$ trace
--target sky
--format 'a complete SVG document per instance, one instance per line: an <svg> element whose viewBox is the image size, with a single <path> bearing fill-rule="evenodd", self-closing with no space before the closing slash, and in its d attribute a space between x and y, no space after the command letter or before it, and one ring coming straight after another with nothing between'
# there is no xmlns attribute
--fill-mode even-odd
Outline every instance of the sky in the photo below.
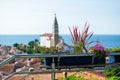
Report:
<svg viewBox="0 0 120 80"><path fill-rule="evenodd" d="M70 34L68 27L68 25L71 29L74 26L78 26L79 30L81 31L83 28L86 21L90 24L90 30L89 28L90 33L91 31L95 33L93 34L120 34L120 0L0 0L0 35L3 34L36 34L51 33L54 19L54 14L56 14L59 26L59 33L62 34Z"/></svg>

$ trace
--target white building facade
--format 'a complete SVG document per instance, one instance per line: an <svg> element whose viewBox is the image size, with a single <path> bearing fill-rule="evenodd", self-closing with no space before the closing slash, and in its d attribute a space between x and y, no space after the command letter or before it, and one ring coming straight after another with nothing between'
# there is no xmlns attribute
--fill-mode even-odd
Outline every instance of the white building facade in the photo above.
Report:
<svg viewBox="0 0 120 80"><path fill-rule="evenodd" d="M47 47L51 47L52 41L51 43L52 35L51 33L44 33L46 34L42 34L40 38L40 46Z"/></svg>

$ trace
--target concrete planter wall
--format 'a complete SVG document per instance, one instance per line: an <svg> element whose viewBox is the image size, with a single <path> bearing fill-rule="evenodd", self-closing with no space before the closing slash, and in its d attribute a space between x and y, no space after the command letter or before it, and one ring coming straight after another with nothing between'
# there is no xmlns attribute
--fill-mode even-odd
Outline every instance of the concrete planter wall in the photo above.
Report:
<svg viewBox="0 0 120 80"><path fill-rule="evenodd" d="M62 58L56 57L54 58L55 66L72 66L85 65L92 64L92 56L75 56L71 57L60 57ZM47 66L51 66L52 62L52 58L45 58L45 65Z"/></svg>
<svg viewBox="0 0 120 80"><path fill-rule="evenodd" d="M85 53L81 54L54 54L56 55L60 55L56 57L54 57L54 62L56 67L61 66L69 66L67 67L72 66L76 66L87 65L91 65L93 61L92 62L93 58L92 60L93 56L94 55L89 55ZM49 66L51 66L53 61L53 57L48 57L44 59L44 65Z"/></svg>
<svg viewBox="0 0 120 80"><path fill-rule="evenodd" d="M106 62L105 56L104 58L95 57L93 63L94 64L105 64Z"/></svg>
<svg viewBox="0 0 120 80"><path fill-rule="evenodd" d="M114 52L109 54L111 55L109 56L112 56L112 58L111 58L114 64L115 63L120 63L120 52Z"/></svg>
<svg viewBox="0 0 120 80"><path fill-rule="evenodd" d="M81 54L57 54L53 55L54 57L54 62L56 67L59 66L76 66L89 65L93 64L97 66L97 64L105 64L106 63L106 59L104 58L93 57L95 56L93 55L89 55L85 53ZM114 62L111 63L120 63L120 53L109 53L111 54L109 55L114 57ZM44 64L47 66L51 66L53 61L53 57L46 57L44 60Z"/></svg>
<svg viewBox="0 0 120 80"><path fill-rule="evenodd" d="M119 63L118 62L120 63L120 55L115 55L114 58L115 58L115 62Z"/></svg>

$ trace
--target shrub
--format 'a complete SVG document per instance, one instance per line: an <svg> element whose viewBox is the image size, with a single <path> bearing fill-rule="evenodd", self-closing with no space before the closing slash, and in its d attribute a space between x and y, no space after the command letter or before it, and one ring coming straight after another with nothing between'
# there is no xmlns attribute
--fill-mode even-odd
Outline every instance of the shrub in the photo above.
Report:
<svg viewBox="0 0 120 80"><path fill-rule="evenodd" d="M120 65L114 65L113 67L104 71L103 74L110 78L111 77L119 77L120 75Z"/></svg>
<svg viewBox="0 0 120 80"><path fill-rule="evenodd" d="M111 77L107 80L120 80L120 77Z"/></svg>
<svg viewBox="0 0 120 80"><path fill-rule="evenodd" d="M112 52L120 52L120 47L115 47L117 48L110 48L109 51Z"/></svg>
<svg viewBox="0 0 120 80"><path fill-rule="evenodd" d="M95 55L95 57L103 58L109 55L108 49L105 49L104 46L103 46L99 43L95 44L97 45L91 47L90 49L90 53L96 54Z"/></svg>
<svg viewBox="0 0 120 80"><path fill-rule="evenodd" d="M69 27L70 34L71 32L73 46L74 50L74 52L80 53L84 52L83 51L87 53L88 51L88 49L87 49L89 45L90 44L94 41L90 41L89 43L89 39L92 37L93 33L94 32L89 32L88 29L89 31L89 26L86 21L83 31L82 29L82 33L78 32L78 28L75 26L74 26L72 31Z"/></svg>

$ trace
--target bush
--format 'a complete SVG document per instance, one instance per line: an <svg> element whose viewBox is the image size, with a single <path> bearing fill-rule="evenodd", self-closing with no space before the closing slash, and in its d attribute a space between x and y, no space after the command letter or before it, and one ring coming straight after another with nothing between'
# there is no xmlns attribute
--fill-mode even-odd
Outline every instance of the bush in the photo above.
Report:
<svg viewBox="0 0 120 80"><path fill-rule="evenodd" d="M89 31L89 26L90 26L86 21L84 28L81 32L79 30L78 32L78 27L74 26L72 31L69 27L70 34L71 32L73 46L74 50L74 52L79 53L87 52L86 53L88 52L88 48L91 43L93 43L93 41L89 41L93 34L93 32L89 32L88 29Z"/></svg>
<svg viewBox="0 0 120 80"><path fill-rule="evenodd" d="M109 51L112 52L120 52L120 47L115 47L117 48L110 48Z"/></svg>
<svg viewBox="0 0 120 80"><path fill-rule="evenodd" d="M60 77L59 76L58 80L84 80L84 78L80 76L78 76L77 78L76 73L75 73L71 75L66 78Z"/></svg>
<svg viewBox="0 0 120 80"><path fill-rule="evenodd" d="M120 77L111 77L107 80L120 80Z"/></svg>
<svg viewBox="0 0 120 80"><path fill-rule="evenodd" d="M76 73L75 73L71 75L66 78L60 77L59 76L58 80L84 80L84 79L81 75L77 76L76 77ZM89 80L99 80L95 78L90 77L92 78L86 79ZM82 73L81 71L80 74Z"/></svg>
<svg viewBox="0 0 120 80"><path fill-rule="evenodd" d="M120 65L115 65L110 69L108 69L103 72L103 74L110 78L113 77L119 77L120 75Z"/></svg>
<svg viewBox="0 0 120 80"><path fill-rule="evenodd" d="M71 75L66 79L69 80L77 80L76 74L73 74Z"/></svg>

